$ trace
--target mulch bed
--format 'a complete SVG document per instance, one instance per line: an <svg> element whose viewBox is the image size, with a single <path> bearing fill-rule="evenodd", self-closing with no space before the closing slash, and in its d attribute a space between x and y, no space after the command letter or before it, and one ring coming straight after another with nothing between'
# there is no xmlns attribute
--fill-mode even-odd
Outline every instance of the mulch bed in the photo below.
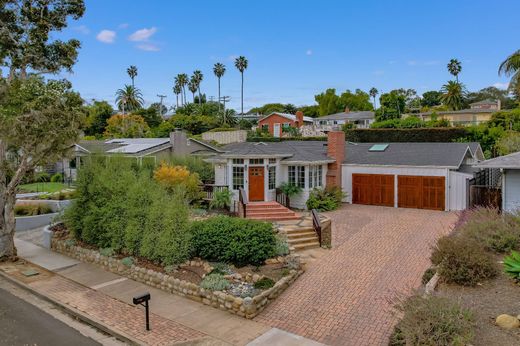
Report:
<svg viewBox="0 0 520 346"><path fill-rule="evenodd" d="M500 272L496 279L486 281L475 287L463 287L455 285L440 284L437 289L437 293L458 302L463 306L473 311L476 321L475 336L473 345L477 345L488 346L488 345L501 346L520 345L520 328L515 330L507 331L495 325L495 320L498 315L503 314L509 314L515 316L520 315L520 285L511 280L500 268ZM498 256L496 260L501 260Z"/></svg>
<svg viewBox="0 0 520 346"><path fill-rule="evenodd" d="M285 264L281 263L275 264L267 264L259 267L251 266L251 265L238 268L234 269L234 271L243 275L249 273L256 274L270 278L276 282L282 278L284 273L284 268L286 269Z"/></svg>

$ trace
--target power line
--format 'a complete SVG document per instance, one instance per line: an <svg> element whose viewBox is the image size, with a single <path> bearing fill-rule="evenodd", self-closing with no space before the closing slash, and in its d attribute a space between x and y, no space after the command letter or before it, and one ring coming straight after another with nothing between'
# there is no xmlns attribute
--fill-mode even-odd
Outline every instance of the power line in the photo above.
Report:
<svg viewBox="0 0 520 346"><path fill-rule="evenodd" d="M167 97L166 95L157 94L157 97L161 98L160 99L160 107L159 112L161 117L162 117L163 105L163 99Z"/></svg>

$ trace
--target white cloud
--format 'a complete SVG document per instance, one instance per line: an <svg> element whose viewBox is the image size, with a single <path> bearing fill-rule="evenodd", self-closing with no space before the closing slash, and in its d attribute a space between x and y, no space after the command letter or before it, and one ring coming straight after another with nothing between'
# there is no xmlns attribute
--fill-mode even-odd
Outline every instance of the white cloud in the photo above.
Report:
<svg viewBox="0 0 520 346"><path fill-rule="evenodd" d="M96 37L100 42L107 43L112 43L114 42L116 37L116 33L115 31L107 30L103 30L99 32Z"/></svg>
<svg viewBox="0 0 520 346"><path fill-rule="evenodd" d="M145 51L159 51L160 49L158 46L152 43L142 43L135 46L139 49Z"/></svg>
<svg viewBox="0 0 520 346"><path fill-rule="evenodd" d="M75 27L72 29L80 33L86 35L90 33L90 29L85 25L80 25Z"/></svg>
<svg viewBox="0 0 520 346"><path fill-rule="evenodd" d="M493 86L499 89L508 89L509 85L509 83L508 82L504 83L498 82L496 83L494 83Z"/></svg>
<svg viewBox="0 0 520 346"><path fill-rule="evenodd" d="M373 75L380 76L384 74L384 71L382 70L376 70L372 72Z"/></svg>
<svg viewBox="0 0 520 346"><path fill-rule="evenodd" d="M157 28L153 27L149 28L144 28L136 31L129 36L129 40L138 42L147 41L157 30Z"/></svg>
<svg viewBox="0 0 520 346"><path fill-rule="evenodd" d="M313 51L310 49L309 48L306 52L306 55L311 56L309 55L313 55Z"/></svg>
<svg viewBox="0 0 520 346"><path fill-rule="evenodd" d="M118 28L121 29L125 29L129 27L129 24L127 23L123 23L119 25Z"/></svg>

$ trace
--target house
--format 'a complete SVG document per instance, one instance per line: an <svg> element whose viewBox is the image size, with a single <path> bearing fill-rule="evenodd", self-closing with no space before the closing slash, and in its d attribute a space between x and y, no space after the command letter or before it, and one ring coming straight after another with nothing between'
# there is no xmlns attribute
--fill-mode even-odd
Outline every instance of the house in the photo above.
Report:
<svg viewBox="0 0 520 346"><path fill-rule="evenodd" d="M511 154L484 161L477 164L477 167L485 169L500 169L502 173L501 178L502 211L513 212L520 210L520 152L516 152Z"/></svg>
<svg viewBox="0 0 520 346"><path fill-rule="evenodd" d="M437 116L438 119L446 119L453 125L477 125L489 121L491 118L492 114L501 109L501 105L500 100L489 100L489 99L470 104L470 108L456 111L436 111L420 113L416 115L421 119L425 121L432 120L432 116Z"/></svg>
<svg viewBox="0 0 520 346"><path fill-rule="evenodd" d="M234 194L233 198L237 201L239 188L243 188L248 195L248 201L274 201L276 197L276 188L286 181L302 188L302 192L290 199L291 207L304 209L311 189L332 186L338 186L347 193L346 202L363 204L443 210L461 210L467 207L468 184L473 175L466 169L484 158L479 143L346 143L343 131L330 131L327 135L327 141L314 141L250 142L226 145L222 152L206 160L215 164L215 184L227 186Z"/></svg>
<svg viewBox="0 0 520 346"><path fill-rule="evenodd" d="M338 128L347 123L353 124L358 128L369 128L371 124L375 121L375 113L371 111L365 111L351 112L347 107L344 112L319 117L314 119L314 125L321 128L325 131L329 131L334 128Z"/></svg>
<svg viewBox="0 0 520 346"><path fill-rule="evenodd" d="M284 113L274 112L264 117L258 121L258 128L264 131L269 132L272 136L277 137L282 137L283 132L288 128L299 128L304 125L313 123L313 118L304 116L302 111L297 111L295 115Z"/></svg>

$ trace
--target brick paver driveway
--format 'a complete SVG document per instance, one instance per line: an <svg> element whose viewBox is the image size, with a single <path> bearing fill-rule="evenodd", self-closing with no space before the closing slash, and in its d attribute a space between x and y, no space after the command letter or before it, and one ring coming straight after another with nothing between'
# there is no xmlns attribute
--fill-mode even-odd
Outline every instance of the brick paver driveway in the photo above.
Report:
<svg viewBox="0 0 520 346"><path fill-rule="evenodd" d="M382 207L354 205L345 205L342 209L327 214L333 219L333 248L325 255L311 264L306 273L302 276L280 297L263 311L255 320L328 344L335 345L387 345L389 336L396 321L392 307L396 297L401 297L420 285L421 277L424 271L429 265L430 247L439 236L448 234L457 218L456 213L409 209L398 209Z"/></svg>

